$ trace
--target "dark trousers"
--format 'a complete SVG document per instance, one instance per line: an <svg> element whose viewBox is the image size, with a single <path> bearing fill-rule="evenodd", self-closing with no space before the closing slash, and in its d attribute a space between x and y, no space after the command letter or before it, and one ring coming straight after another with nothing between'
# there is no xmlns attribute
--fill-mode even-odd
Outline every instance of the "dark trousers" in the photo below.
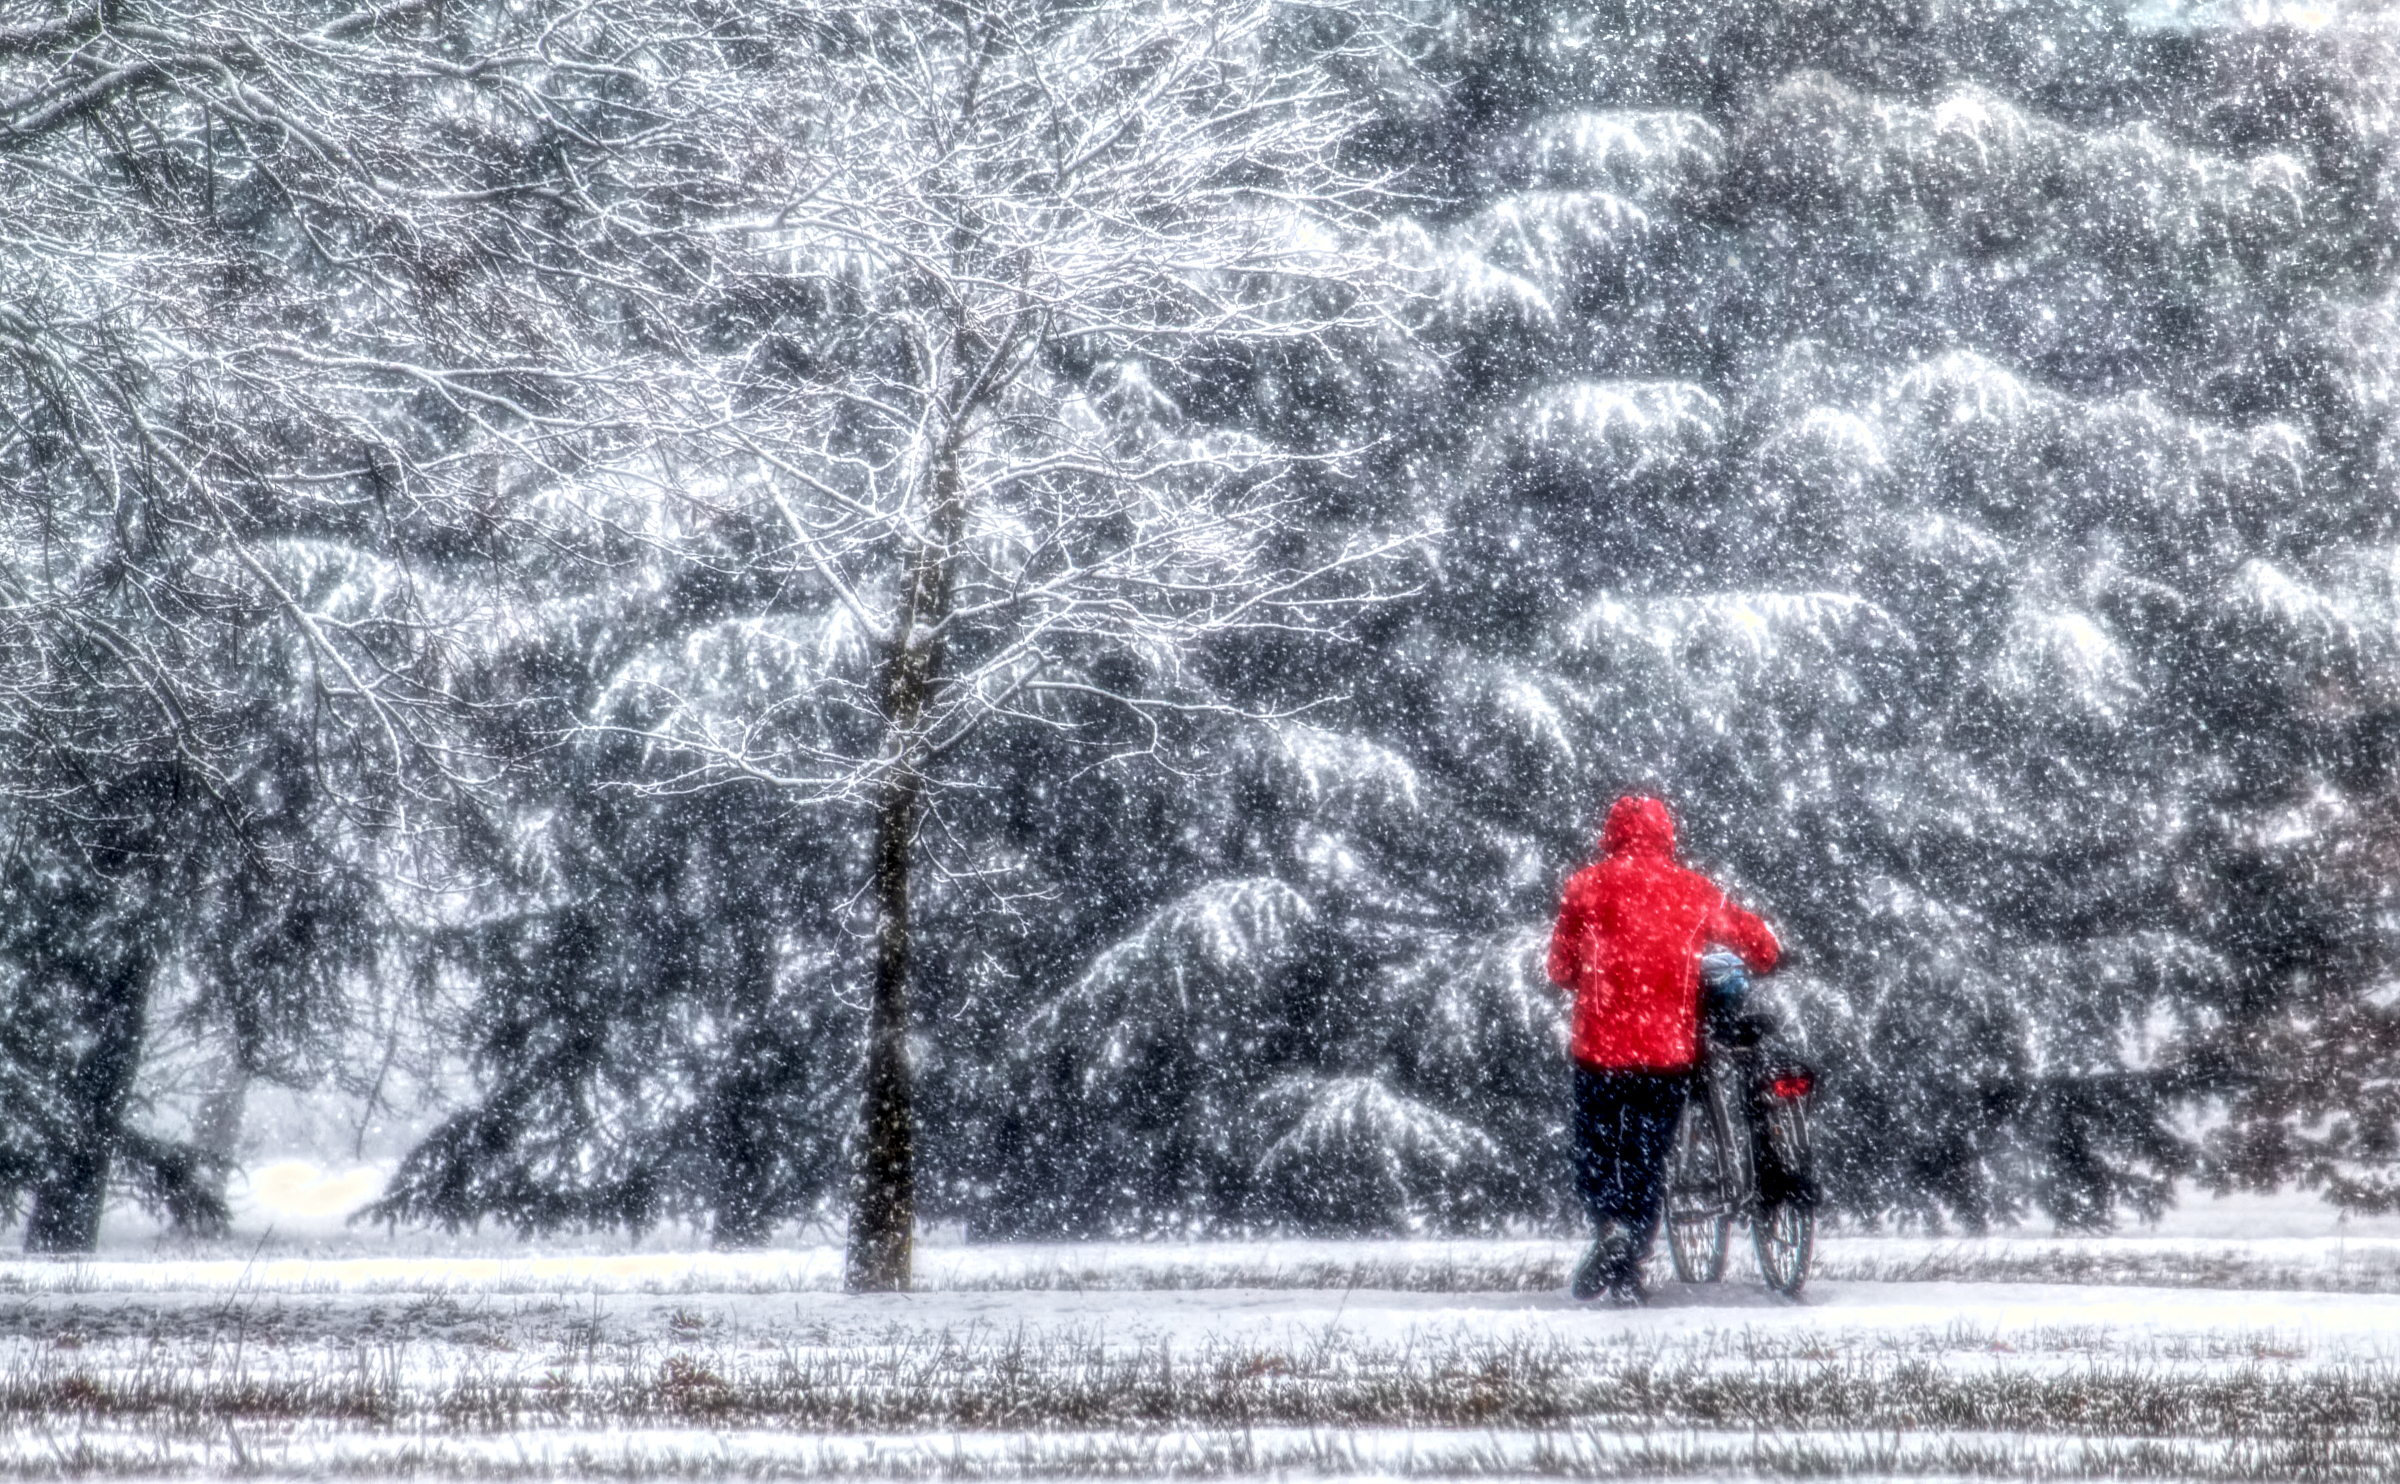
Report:
<svg viewBox="0 0 2400 1484"><path fill-rule="evenodd" d="M1624 1268L1611 1279L1631 1279L1650 1251L1662 1213L1669 1150L1689 1089L1689 1073L1606 1072L1577 1064L1574 1071L1576 1167L1580 1194L1598 1229L1604 1233L1611 1222L1629 1229L1634 1242Z"/></svg>

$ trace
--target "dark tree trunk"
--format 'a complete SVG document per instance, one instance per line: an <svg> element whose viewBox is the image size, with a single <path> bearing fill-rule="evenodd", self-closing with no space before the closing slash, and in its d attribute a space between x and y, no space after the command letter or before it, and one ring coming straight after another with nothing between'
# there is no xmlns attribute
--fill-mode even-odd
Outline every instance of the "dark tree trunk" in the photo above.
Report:
<svg viewBox="0 0 2400 1484"><path fill-rule="evenodd" d="M92 1252L97 1245L114 1157L139 1061L146 1020L147 964L138 954L133 961L90 983L80 1020L91 1042L62 1089L68 1121L61 1143L48 1152L47 1171L36 1181L24 1247L35 1254Z"/></svg>
<svg viewBox="0 0 2400 1484"><path fill-rule="evenodd" d="M874 890L877 912L876 962L870 1006L865 1070L861 1179L850 1236L847 1283L853 1292L905 1291L911 1276L914 1203L914 1134L912 1078L908 1060L911 924L909 911L910 863L922 785L912 769L902 766L887 780L878 803Z"/></svg>
<svg viewBox="0 0 2400 1484"><path fill-rule="evenodd" d="M766 919L747 915L731 925L738 946L734 973L741 987L740 1002L752 1029L731 1060L732 1071L714 1087L707 1126L708 1154L714 1166L712 1244L721 1249L754 1248L768 1243L778 1219L790 1211L786 1158L782 1151L788 1143L788 1096L795 1078L790 1048L774 1023L775 960L773 937Z"/></svg>
<svg viewBox="0 0 2400 1484"><path fill-rule="evenodd" d="M209 1074L209 1086L196 1111L190 1143L200 1156L198 1182L210 1205L221 1211L226 1206L228 1180L238 1156L251 1077L237 1048L225 1048Z"/></svg>
<svg viewBox="0 0 2400 1484"><path fill-rule="evenodd" d="M209 1087L195 1115L191 1142L202 1154L229 1168L236 1155L243 1127L247 1092L251 1079L237 1052L227 1049L209 1072Z"/></svg>
<svg viewBox="0 0 2400 1484"><path fill-rule="evenodd" d="M744 1078L718 1090L719 1105L712 1113L710 1135L718 1179L712 1203L711 1245L722 1250L757 1248L768 1243L780 1212L773 1123L777 1110L773 1091L759 1078Z"/></svg>
<svg viewBox="0 0 2400 1484"><path fill-rule="evenodd" d="M932 481L933 517L930 540L911 558L906 603L895 629L884 675L886 762L877 797L873 890L877 915L875 969L870 1001L864 1081L859 1179L847 1254L847 1287L854 1292L902 1291L910 1286L915 1193L913 1089L907 1049L910 1030L909 981L913 949L910 892L914 845L924 796L924 716L936 685L943 646L941 625L951 610L959 547L965 531L965 492L953 444L935 462Z"/></svg>

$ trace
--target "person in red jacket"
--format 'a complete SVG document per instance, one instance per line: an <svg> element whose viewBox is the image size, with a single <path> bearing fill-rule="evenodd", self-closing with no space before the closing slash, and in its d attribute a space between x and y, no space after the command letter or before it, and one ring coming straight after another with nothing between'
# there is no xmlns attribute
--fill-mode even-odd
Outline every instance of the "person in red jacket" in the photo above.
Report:
<svg viewBox="0 0 2400 1484"><path fill-rule="evenodd" d="M1781 951L1773 933L1759 918L1733 905L1712 882L1676 863L1673 820L1660 799L1629 795L1614 802L1602 831L1600 860L1574 873L1565 886L1548 958L1548 977L1574 996L1570 1053L1573 1061L1578 1186L1596 1227L1595 1243L1576 1271L1573 1290L1579 1299L1609 1293L1622 1302L1639 1298L1638 1278L1660 1223L1665 1159L1699 1053L1699 956L1713 944L1731 948L1759 975L1772 971Z"/></svg>

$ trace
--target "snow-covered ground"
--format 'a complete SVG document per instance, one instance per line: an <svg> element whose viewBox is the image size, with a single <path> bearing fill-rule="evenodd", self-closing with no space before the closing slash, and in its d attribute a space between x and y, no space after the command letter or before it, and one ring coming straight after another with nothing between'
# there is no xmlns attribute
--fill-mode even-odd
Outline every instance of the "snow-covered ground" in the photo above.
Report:
<svg viewBox="0 0 2400 1484"><path fill-rule="evenodd" d="M1664 1285L1636 1312L1582 1307L1558 1290L1575 1247L1563 1240L966 1246L929 1240L914 1294L857 1299L838 1292L839 1253L823 1243L741 1255L691 1250L687 1233L611 1249L359 1231L337 1224L367 1180L299 1170L253 1174L243 1236L208 1250L166 1252L123 1230L96 1261L0 1260L0 1475L377 1475L493 1478L711 1476L916 1479L1315 1476L2385 1477L2400 1451L2400 1222L2344 1222L2306 1198L2193 1203L2158 1227L2100 1239L2020 1232L1973 1241L1831 1233L1805 1303L1775 1299L1742 1266L1721 1286Z"/></svg>

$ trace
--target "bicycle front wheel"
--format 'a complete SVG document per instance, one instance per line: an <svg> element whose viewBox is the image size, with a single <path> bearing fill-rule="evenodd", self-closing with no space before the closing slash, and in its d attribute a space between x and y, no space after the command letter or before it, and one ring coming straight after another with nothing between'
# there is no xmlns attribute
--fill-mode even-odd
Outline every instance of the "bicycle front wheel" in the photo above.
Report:
<svg viewBox="0 0 2400 1484"><path fill-rule="evenodd" d="M1789 1196L1765 1202L1754 1219L1754 1240L1762 1276L1770 1288L1796 1298L1807 1280L1813 1253L1814 1216L1813 1203ZM1774 1159L1781 1170L1799 1178L1806 1176L1809 1155L1805 1114L1798 1100L1776 1100L1766 1112L1764 1121L1765 1157Z"/></svg>
<svg viewBox="0 0 2400 1484"><path fill-rule="evenodd" d="M1728 1264L1729 1235L1739 1184L1729 1132L1723 1111L1705 1079L1693 1088L1678 1126L1669 1167L1670 1180L1665 1218L1670 1254L1676 1278L1684 1283L1722 1280Z"/></svg>

